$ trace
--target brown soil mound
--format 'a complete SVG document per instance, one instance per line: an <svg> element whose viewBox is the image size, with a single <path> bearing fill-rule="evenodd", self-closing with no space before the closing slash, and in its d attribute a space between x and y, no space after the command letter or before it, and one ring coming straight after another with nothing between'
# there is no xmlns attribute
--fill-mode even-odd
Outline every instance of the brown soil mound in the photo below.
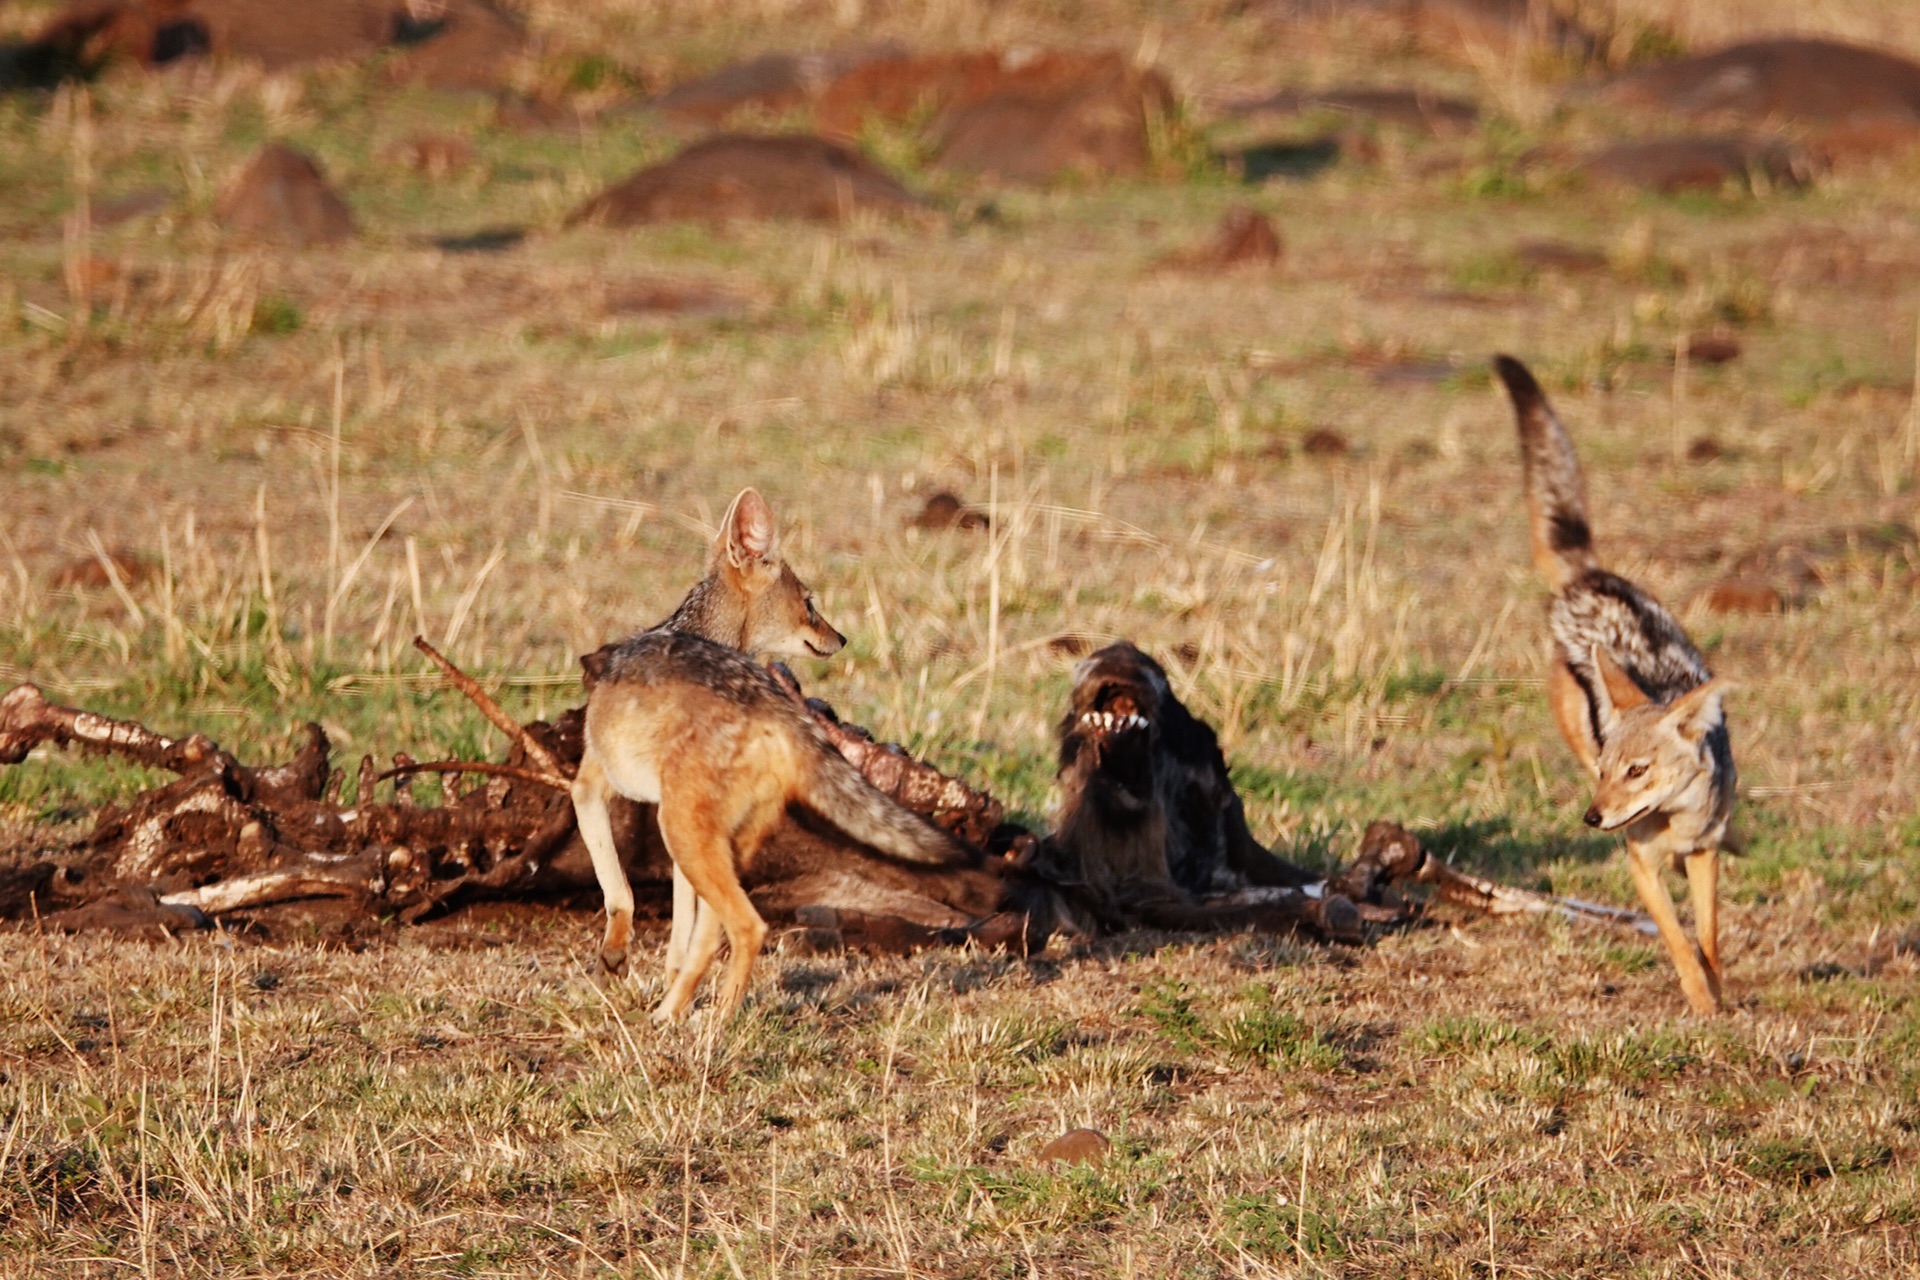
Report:
<svg viewBox="0 0 1920 1280"><path fill-rule="evenodd" d="M1616 79L1601 91L1602 98L1620 105L1658 109L1696 118L1722 116L1833 125L1896 122L1920 127L1920 64L1877 50L1824 40L1780 38L1754 41L1648 68Z"/></svg>
<svg viewBox="0 0 1920 1280"><path fill-rule="evenodd" d="M447 0L442 13L431 19L417 19L397 0L89 0L77 0L54 18L30 44L59 65L62 74L87 74L115 57L156 66L189 55L206 53L252 59L274 70L320 61L363 58L386 48L404 46L412 50L399 61L400 75L442 88L493 88L501 84L510 58L524 51L527 41L519 25L483 0Z"/></svg>
<svg viewBox="0 0 1920 1280"><path fill-rule="evenodd" d="M296 3L283 3L278 0L192 0L182 7L183 17L203 23L213 53L256 60L273 70L315 61L363 57L384 45L394 33L394 6L381 0L300 0Z"/></svg>
<svg viewBox="0 0 1920 1280"><path fill-rule="evenodd" d="M869 62L842 75L824 90L815 106L816 126L827 136L845 138L857 137L870 119L900 124L923 112L929 117L958 103L977 101L1005 85L1007 74L1004 56L997 51L916 56L902 55Z"/></svg>
<svg viewBox="0 0 1920 1280"><path fill-rule="evenodd" d="M1811 164L1804 154L1788 144L1736 136L1663 138L1622 143L1607 148L1581 162L1575 170L1593 181L1669 194L1687 191L1717 191L1733 186L1750 190L1758 180L1781 187L1802 187L1812 178Z"/></svg>
<svg viewBox="0 0 1920 1280"><path fill-rule="evenodd" d="M839 220L858 208L892 212L921 208L921 202L896 180L855 149L812 135L722 134L694 144L669 161L644 169L595 197L568 218L569 225L588 222L625 226L664 221L746 218L792 218L825 221Z"/></svg>
<svg viewBox="0 0 1920 1280"><path fill-rule="evenodd" d="M1149 163L1149 114L1170 111L1174 98L1169 84L1156 72L1138 70L1117 53L1087 55L1058 53L1040 56L1006 72L996 89L982 97L956 106L936 125L937 161L942 167L1024 183L1044 183L1064 175L1123 175L1143 172Z"/></svg>
<svg viewBox="0 0 1920 1280"><path fill-rule="evenodd" d="M856 47L802 55L774 53L726 66L704 76L677 86L650 103L655 109L686 122L717 126L736 111L750 106L773 112L788 111L814 98L838 78L877 59L893 59L901 54L898 45Z"/></svg>
<svg viewBox="0 0 1920 1280"><path fill-rule="evenodd" d="M215 213L219 222L230 230L262 239L302 246L332 244L351 239L356 229L348 206L327 182L317 163L307 154L283 145L273 144L263 148L222 195Z"/></svg>
<svg viewBox="0 0 1920 1280"><path fill-rule="evenodd" d="M509 82L515 61L527 53L531 43L519 22L488 4L469 1L450 4L441 18L409 28L395 25L395 41L413 46L394 64L393 73L398 79L439 89L486 91L498 90Z"/></svg>
<svg viewBox="0 0 1920 1280"><path fill-rule="evenodd" d="M91 76L113 61L125 59L154 62L167 60L155 55L162 45L160 27L167 26L166 49L174 51L183 29L171 21L179 0L149 0L145 3L131 3L126 0L74 0L49 19L26 41L0 43L0 89L51 88L66 79ZM197 30L199 52L205 49L204 30ZM186 30L187 39L194 39L195 32Z"/></svg>

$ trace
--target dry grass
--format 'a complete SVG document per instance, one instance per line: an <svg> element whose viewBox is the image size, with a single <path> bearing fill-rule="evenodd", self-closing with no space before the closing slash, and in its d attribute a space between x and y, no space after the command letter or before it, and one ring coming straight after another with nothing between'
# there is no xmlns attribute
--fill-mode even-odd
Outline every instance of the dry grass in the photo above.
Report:
<svg viewBox="0 0 1920 1280"><path fill-rule="evenodd" d="M765 490L849 650L805 676L846 713L989 784L1038 821L1068 669L1051 636L1129 636L1170 660L1183 697L1222 729L1258 832L1308 860L1341 856L1367 818L1400 816L1465 865L1586 896L1631 901L1624 873L1576 824L1584 790L1544 711L1539 585L1526 566L1510 418L1480 369L1497 348L1534 361L1582 445L1609 560L1678 606L1753 551L1802 602L1781 616L1684 616L1729 677L1752 849L1726 883L1732 1015L1690 1022L1659 956L1635 938L1477 923L1337 953L1254 939L1135 938L1031 963L955 953L898 961L772 959L734 1027L658 1034L586 981L590 915L466 921L377 939L365 953L198 938L167 946L15 934L0 1009L0 1273L389 1274L1423 1275L1884 1276L1915 1266L1918 1003L1906 937L1920 893L1915 484L1915 160L1852 168L1805 196L1668 202L1528 185L1510 158L1600 125L1523 113L1468 145L1384 138L1379 161L1251 193L1283 226L1289 260L1275 276L1186 277L1152 269L1249 194L1203 166L1186 182L998 197L995 221L603 232L550 230L571 203L672 143L627 119L545 136L492 128L485 105L391 90L372 74L111 76L80 98L0 100L0 677L270 755L313 716L351 753L494 750L487 727L434 687L406 638L423 630L535 715L575 701L573 655L664 613L696 570L704 532L742 483ZM593 50L648 84L737 51L894 36L922 45L1106 36L1155 46L1183 87L1410 76L1503 103L1532 91L1342 35L1286 47L1261 9L952 3L755 5L715 24L704 6L541 5L552 76ZM351 250L291 255L226 244L208 220L220 179L269 133L316 149L368 230ZM0 774L0 839L24 849L71 835L76 814L145 780L82 760L46 756ZM622 285L665 277L739 296L735 314L662 320L608 306ZM482 163L437 185L392 160L395 143L426 129L467 135ZM996 508L995 536L907 530L925 492L945 486ZM1110 1163L1061 1175L1033 1167L1043 1141L1083 1122L1116 1136ZM181 194L166 213L68 235L81 187L95 207L157 183ZM542 230L502 256L440 254L422 237L523 220ZM1676 379L1667 356L1687 331L1737 329L1744 357ZM1514 252L1541 237L1607 252L1599 275L1536 274ZM1689 7L1699 31L1742 30L1757 4ZM1350 442L1345 456L1303 448L1324 427ZM1827 5L1838 31L1881 11ZM970 194L912 174L959 208Z"/></svg>

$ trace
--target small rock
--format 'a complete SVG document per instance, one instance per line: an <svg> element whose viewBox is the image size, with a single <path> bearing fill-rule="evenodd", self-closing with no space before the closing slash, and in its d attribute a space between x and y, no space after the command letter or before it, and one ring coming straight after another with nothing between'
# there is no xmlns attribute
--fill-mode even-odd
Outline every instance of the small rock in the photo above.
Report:
<svg viewBox="0 0 1920 1280"><path fill-rule="evenodd" d="M958 529L963 530L984 530L990 527L990 518L986 513L967 505L955 494L942 490L927 497L921 510L910 522L914 527L930 530Z"/></svg>
<svg viewBox="0 0 1920 1280"><path fill-rule="evenodd" d="M1715 365L1726 363L1738 358L1742 352L1742 346L1738 338L1730 334L1718 333L1688 335L1684 340L1684 350L1691 361L1702 364Z"/></svg>
<svg viewBox="0 0 1920 1280"><path fill-rule="evenodd" d="M1040 1153L1038 1160L1043 1165L1096 1163L1107 1157L1111 1150L1111 1142L1102 1132L1090 1128L1075 1128L1052 1140Z"/></svg>
<svg viewBox="0 0 1920 1280"><path fill-rule="evenodd" d="M1189 270L1222 270L1239 266L1273 267L1282 257L1282 244L1278 232L1266 216L1250 206L1241 205L1228 210L1222 219L1213 239L1205 245L1169 259L1168 265Z"/></svg>
<svg viewBox="0 0 1920 1280"><path fill-rule="evenodd" d="M280 985L282 980L279 974L271 970L262 970L255 973L252 978L252 985L259 991L273 991Z"/></svg>
<svg viewBox="0 0 1920 1280"><path fill-rule="evenodd" d="M1749 579L1727 578L1713 584L1705 594L1705 606L1712 612L1720 614L1764 614L1781 612L1786 605L1780 591L1767 583Z"/></svg>
<svg viewBox="0 0 1920 1280"><path fill-rule="evenodd" d="M1308 456L1327 458L1343 457L1351 452L1351 447L1346 437L1336 430L1322 427L1311 430L1303 437L1301 447Z"/></svg>

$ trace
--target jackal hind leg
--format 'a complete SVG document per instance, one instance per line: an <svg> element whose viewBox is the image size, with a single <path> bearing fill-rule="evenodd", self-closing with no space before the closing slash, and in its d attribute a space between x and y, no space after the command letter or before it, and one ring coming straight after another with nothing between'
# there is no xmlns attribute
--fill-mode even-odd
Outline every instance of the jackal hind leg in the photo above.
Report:
<svg viewBox="0 0 1920 1280"><path fill-rule="evenodd" d="M1700 951L1686 935L1680 923L1671 897L1661 877L1661 868L1651 864L1631 844L1627 852L1629 868L1643 902L1655 922L1676 969L1682 990L1694 1011L1702 1015L1711 1015L1720 1011L1720 1003L1714 984L1709 980Z"/></svg>
<svg viewBox="0 0 1920 1280"><path fill-rule="evenodd" d="M1685 864L1694 911L1695 932L1708 979L1715 997L1720 998L1723 973L1718 950L1717 886L1719 866L1719 855L1716 849L1687 855Z"/></svg>
<svg viewBox="0 0 1920 1280"><path fill-rule="evenodd" d="M702 907L692 928L683 964L662 1001L651 1016L654 1024L663 1024L676 1020L690 1005L704 976L712 964L724 935L720 916L710 908Z"/></svg>
<svg viewBox="0 0 1920 1280"><path fill-rule="evenodd" d="M607 920L599 961L599 975L603 979L626 973L628 951L632 943L634 898L615 845L606 799L612 788L600 760L590 749L584 756L571 788L577 827L589 851L598 884L602 891Z"/></svg>
<svg viewBox="0 0 1920 1280"><path fill-rule="evenodd" d="M702 938L716 938L723 929L730 949L727 975L715 1011L721 1019L731 1014L744 997L750 971L769 930L740 884L734 837L715 820L721 815L695 808L668 808L664 803L661 812L663 836L675 861L700 899L699 916L690 957L660 1013L668 1018L678 1016L692 996L694 987L713 958L710 952L702 956Z"/></svg>
<svg viewBox="0 0 1920 1280"><path fill-rule="evenodd" d="M1547 680L1547 691L1550 708L1563 737L1585 771L1592 776L1598 775L1599 745L1594 735L1590 718L1591 705L1589 696L1564 660L1556 656L1550 667Z"/></svg>

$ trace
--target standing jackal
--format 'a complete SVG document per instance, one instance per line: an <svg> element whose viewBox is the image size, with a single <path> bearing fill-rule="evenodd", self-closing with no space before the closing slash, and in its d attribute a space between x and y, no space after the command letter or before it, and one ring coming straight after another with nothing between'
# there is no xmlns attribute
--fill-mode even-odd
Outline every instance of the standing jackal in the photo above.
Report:
<svg viewBox="0 0 1920 1280"><path fill-rule="evenodd" d="M632 934L633 895L616 850L606 803L613 793L657 806L660 831L675 868L674 923L668 950L669 989L654 1017L669 1021L686 1008L715 956L724 930L732 954L719 1008L722 1017L738 1004L768 929L742 888L741 877L791 806L807 809L862 844L905 862L945 865L971 860L963 846L873 788L747 651L783 656L828 656L845 640L819 617L810 594L780 557L771 511L750 488L736 498L717 537L711 571L665 623L582 658L589 685L582 760L571 789L577 822L603 892L608 917L600 959L609 973L623 970Z"/></svg>
<svg viewBox="0 0 1920 1280"><path fill-rule="evenodd" d="M755 657L828 657L843 648L846 639L819 614L811 589L799 579L781 555L777 526L770 508L758 491L748 486L735 497L722 520L711 550L706 577L695 584L672 614L650 630L678 632L703 637ZM697 924L699 899L676 862L672 877L672 918L664 968L669 987L681 969Z"/></svg>
<svg viewBox="0 0 1920 1280"><path fill-rule="evenodd" d="M1722 703L1723 689L1672 614L1634 584L1600 566L1589 527L1584 480L1571 440L1528 369L1503 354L1493 364L1515 407L1524 470L1533 559L1555 590L1548 616L1556 654L1547 680L1550 703L1562 734L1584 767L1597 778L1595 799L1583 818L1589 826L1623 833L1635 884L1673 959L1683 990L1696 1013L1720 1009L1721 968L1717 945L1717 860L1734 804L1736 775ZM1686 938L1661 875L1663 862L1685 870L1691 888L1698 945Z"/></svg>

